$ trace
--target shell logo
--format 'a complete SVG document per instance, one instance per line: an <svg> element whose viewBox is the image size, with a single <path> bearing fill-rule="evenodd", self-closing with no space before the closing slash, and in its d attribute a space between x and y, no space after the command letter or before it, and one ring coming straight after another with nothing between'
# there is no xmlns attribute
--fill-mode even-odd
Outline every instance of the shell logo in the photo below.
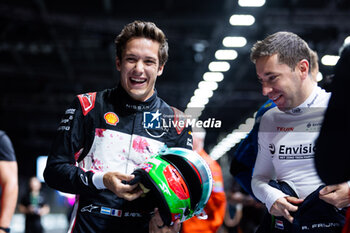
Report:
<svg viewBox="0 0 350 233"><path fill-rule="evenodd" d="M111 112L107 112L104 116L104 118L106 122L106 123L111 125L116 126L116 125L119 121L119 118L115 113Z"/></svg>

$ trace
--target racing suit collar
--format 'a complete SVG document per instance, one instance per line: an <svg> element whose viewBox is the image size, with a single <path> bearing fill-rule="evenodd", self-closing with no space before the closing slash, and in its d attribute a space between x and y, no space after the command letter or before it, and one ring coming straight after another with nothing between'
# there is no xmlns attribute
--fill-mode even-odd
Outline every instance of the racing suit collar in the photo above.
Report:
<svg viewBox="0 0 350 233"><path fill-rule="evenodd" d="M116 89L116 95L117 95L116 99L119 105L124 109L128 111L134 112L138 112L149 111L155 108L157 100L157 92L155 89L153 95L145 101L143 102L136 100L129 96L128 94L121 85L120 83L119 83Z"/></svg>
<svg viewBox="0 0 350 233"><path fill-rule="evenodd" d="M310 107L312 107L314 104L321 91L321 88L316 85L315 85L312 92L309 96L303 103L296 107L290 110L285 111L286 113L293 114L295 115L300 114L306 111L309 111Z"/></svg>

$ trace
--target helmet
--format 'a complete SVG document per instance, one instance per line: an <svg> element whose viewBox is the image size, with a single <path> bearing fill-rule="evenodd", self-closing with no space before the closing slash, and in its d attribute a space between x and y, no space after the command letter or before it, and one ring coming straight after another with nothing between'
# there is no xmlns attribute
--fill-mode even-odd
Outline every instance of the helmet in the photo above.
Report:
<svg viewBox="0 0 350 233"><path fill-rule="evenodd" d="M182 148L165 148L139 166L141 167L134 171L135 179L140 182L147 196L151 195L155 201L154 205L158 208L163 221L167 225L172 225L177 218L182 222L196 215L200 215L209 199L212 189L212 176L209 167L203 158L194 151Z"/></svg>

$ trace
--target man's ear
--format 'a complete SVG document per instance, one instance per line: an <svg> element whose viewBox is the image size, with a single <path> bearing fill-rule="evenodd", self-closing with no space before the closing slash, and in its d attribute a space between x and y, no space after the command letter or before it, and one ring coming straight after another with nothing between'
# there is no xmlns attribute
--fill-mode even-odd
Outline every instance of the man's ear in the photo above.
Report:
<svg viewBox="0 0 350 233"><path fill-rule="evenodd" d="M116 67L119 72L121 69L121 62L118 57L117 59L116 57Z"/></svg>
<svg viewBox="0 0 350 233"><path fill-rule="evenodd" d="M301 74L303 79L307 78L309 74L309 63L306 59L302 59L298 64L298 69Z"/></svg>
<svg viewBox="0 0 350 233"><path fill-rule="evenodd" d="M163 70L165 65L163 65L159 66L159 68L157 74L159 77L163 72Z"/></svg>

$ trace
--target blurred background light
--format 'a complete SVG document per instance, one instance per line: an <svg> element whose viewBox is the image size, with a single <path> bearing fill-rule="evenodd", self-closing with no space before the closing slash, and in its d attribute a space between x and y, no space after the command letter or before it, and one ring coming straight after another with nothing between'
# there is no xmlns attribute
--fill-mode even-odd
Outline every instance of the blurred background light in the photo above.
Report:
<svg viewBox="0 0 350 233"><path fill-rule="evenodd" d="M226 47L244 47L247 43L247 41L245 37L234 37L228 36L223 39L223 45Z"/></svg>
<svg viewBox="0 0 350 233"><path fill-rule="evenodd" d="M236 15L236 14L231 16L229 21L231 25L236 26L248 26L253 25L255 21L255 17L251 15Z"/></svg>

